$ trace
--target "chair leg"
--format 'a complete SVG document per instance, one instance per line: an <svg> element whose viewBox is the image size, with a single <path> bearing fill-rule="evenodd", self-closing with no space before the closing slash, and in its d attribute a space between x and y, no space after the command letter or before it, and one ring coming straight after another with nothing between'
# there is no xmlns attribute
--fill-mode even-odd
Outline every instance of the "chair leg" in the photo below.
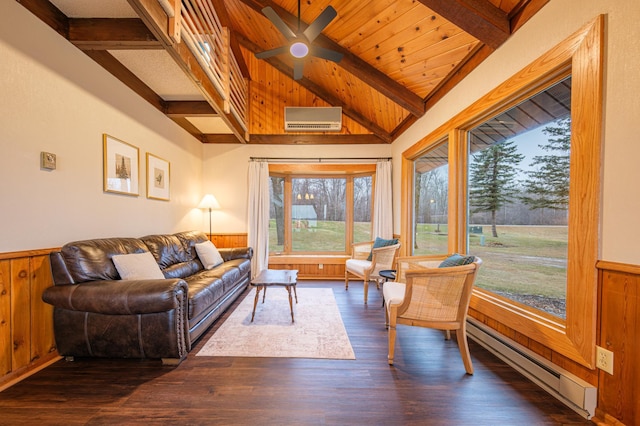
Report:
<svg viewBox="0 0 640 426"><path fill-rule="evenodd" d="M472 375L473 373L473 368L467 341L466 328L463 324L463 327L456 331L456 335L459 349L467 374Z"/></svg>
<svg viewBox="0 0 640 426"><path fill-rule="evenodd" d="M369 283L367 279L365 279L364 281L363 279L364 291L364 304L366 305L368 301L368 285Z"/></svg>
<svg viewBox="0 0 640 426"><path fill-rule="evenodd" d="M348 276L349 272L345 270L345 290L348 290L349 281L349 277Z"/></svg>
<svg viewBox="0 0 640 426"><path fill-rule="evenodd" d="M393 365L394 359L395 345L396 333L396 328L395 324L393 324L389 326L388 333L388 363L389 365Z"/></svg>

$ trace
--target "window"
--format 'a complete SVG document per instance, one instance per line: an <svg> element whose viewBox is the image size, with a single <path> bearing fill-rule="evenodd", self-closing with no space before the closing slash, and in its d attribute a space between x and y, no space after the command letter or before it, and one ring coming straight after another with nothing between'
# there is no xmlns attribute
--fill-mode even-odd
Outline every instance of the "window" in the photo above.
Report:
<svg viewBox="0 0 640 426"><path fill-rule="evenodd" d="M600 16L461 112L403 153L403 183L401 228L405 246L414 247L416 237L413 231L416 210L410 200L416 200L414 180L416 165L422 158L432 157L445 138L448 142L448 252L472 252L486 258L471 303L472 314L495 328L509 330L589 368L595 368L597 277L596 264L599 248L602 104L602 59L604 18ZM553 285L559 299L565 293L565 313L549 313L520 302L507 293L515 291L523 294L533 278L520 279L526 266L541 276L550 273L559 285ZM509 221L515 226L540 226L552 223L560 229L537 240L535 235L510 235L511 242L507 241L506 228ZM510 156L510 167L504 167L494 183L503 182L502 192L491 187L492 161L504 155ZM525 111L531 107L541 107L549 112L544 120L533 120L537 115ZM538 149L538 145L561 144L570 140L569 149ZM505 276L515 282L516 289L506 289L499 279ZM541 240L546 247L531 255L530 250ZM501 256L512 256L511 272L506 261L500 266ZM556 180L564 185L544 186ZM568 169L569 175L556 172Z"/></svg>
<svg viewBox="0 0 640 426"><path fill-rule="evenodd" d="M448 143L445 141L423 155L414 162L414 195L413 199L414 213L413 236L414 234L413 255L440 254L448 252Z"/></svg>
<svg viewBox="0 0 640 426"><path fill-rule="evenodd" d="M484 266L480 271L476 281L477 286L560 318L565 319L567 264L571 128L571 77L569 76L497 116L482 123L468 132L468 221L467 246L469 252L483 258Z"/></svg>
<svg viewBox="0 0 640 426"><path fill-rule="evenodd" d="M308 166L303 173L297 173L297 167L284 165L270 165L270 195L271 193L269 251L273 254L345 254L349 252L353 242L369 241L371 237L372 191L374 179L375 165L336 165Z"/></svg>

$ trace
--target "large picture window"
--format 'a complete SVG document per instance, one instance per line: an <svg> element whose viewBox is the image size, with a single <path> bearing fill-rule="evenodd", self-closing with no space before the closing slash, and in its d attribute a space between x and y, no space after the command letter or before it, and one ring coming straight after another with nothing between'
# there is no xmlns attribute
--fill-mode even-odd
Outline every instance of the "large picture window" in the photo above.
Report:
<svg viewBox="0 0 640 426"><path fill-rule="evenodd" d="M372 200L375 165L351 167L344 165L337 167L322 167L314 174L312 166L303 174L287 169L287 165L280 165L270 172L270 194L271 198L269 252L273 254L345 254L350 251L351 243L371 240L371 228Z"/></svg>
<svg viewBox="0 0 640 426"><path fill-rule="evenodd" d="M564 319L566 315L566 295L571 134L571 77L567 77L517 105L468 131L468 226L467 241L468 251L483 258L485 268L480 271L476 282L477 286L507 298Z"/></svg>
<svg viewBox="0 0 640 426"><path fill-rule="evenodd" d="M472 315L502 331L507 330L593 369L595 357L597 283L596 265L599 249L602 103L602 59L603 17L599 17L461 112L403 153L403 195L401 223L404 247L411 247L414 255L427 246L420 233L426 223L438 227L433 217L428 218L425 199L437 199L425 193L419 174L445 167L448 174L446 244L436 245L429 249L443 254L455 252L476 254L484 259L470 305ZM441 165L423 166L432 158L443 158ZM447 140L446 157L442 151L443 140Z"/></svg>

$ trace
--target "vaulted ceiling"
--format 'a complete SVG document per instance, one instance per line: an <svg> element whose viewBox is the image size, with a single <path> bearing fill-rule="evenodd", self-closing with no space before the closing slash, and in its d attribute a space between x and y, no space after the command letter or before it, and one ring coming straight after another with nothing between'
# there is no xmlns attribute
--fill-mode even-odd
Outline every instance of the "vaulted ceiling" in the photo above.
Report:
<svg viewBox="0 0 640 426"><path fill-rule="evenodd" d="M16 0L141 96L204 143L305 144L362 143L391 143L546 4L549 0L303 0L182 0L186 4L210 3L218 16L219 24L228 29L230 49L248 86L245 124L222 107L223 102L200 64L171 31L179 26L179 20L167 13L168 8L180 6L180 1L171 0ZM260 10L268 6L295 32L298 28L298 6L301 31L316 19L330 4L338 14L314 41L314 45L343 53L343 59L337 63L314 57L305 58L302 79L293 80L293 62L288 53L258 60L254 54L284 45L288 41ZM343 114L342 131L329 133L291 133L284 130L284 106L340 106Z"/></svg>

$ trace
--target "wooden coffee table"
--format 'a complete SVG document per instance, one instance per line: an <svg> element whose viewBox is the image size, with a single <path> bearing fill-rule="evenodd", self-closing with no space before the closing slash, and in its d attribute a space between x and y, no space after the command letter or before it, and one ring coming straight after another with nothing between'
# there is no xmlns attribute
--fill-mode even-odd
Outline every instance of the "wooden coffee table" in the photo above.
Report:
<svg viewBox="0 0 640 426"><path fill-rule="evenodd" d="M294 316L291 289L293 288L296 301L298 304L296 288L298 270L277 270L265 269L258 276L251 281L251 285L256 288L256 293L254 301L254 305L252 315L251 322L253 322L257 305L259 298L260 291L264 289L263 298L263 304L265 299L267 286L284 286L288 292L289 303L291 312L292 322L294 322Z"/></svg>

